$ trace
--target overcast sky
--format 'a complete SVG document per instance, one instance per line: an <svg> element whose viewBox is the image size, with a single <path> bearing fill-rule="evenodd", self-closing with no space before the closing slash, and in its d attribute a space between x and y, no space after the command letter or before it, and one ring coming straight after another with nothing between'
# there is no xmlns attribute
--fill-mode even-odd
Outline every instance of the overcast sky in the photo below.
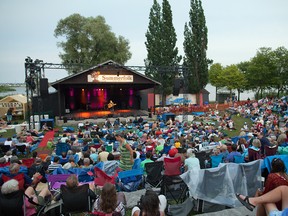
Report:
<svg viewBox="0 0 288 216"><path fill-rule="evenodd" d="M24 66L24 61L27 56L44 60L44 62L61 63L58 54L62 51L55 45L59 39L54 38L54 31L59 20L67 17L74 13L78 13L86 17L91 16L95 17L99 15L103 16L116 35L121 35L130 41L132 57L125 65L132 66L144 65L143 61L146 57L145 38L149 20L149 13L153 0L49 0L45 1L37 0L0 0L0 71L1 82L24 82L25 73ZM256 54L257 49L264 46L275 48L282 46L288 47L288 0L203 0L203 8L205 13L208 30L208 58L213 59L214 63L218 62L225 66L248 60ZM176 45L183 56L183 31L185 22L189 21L190 0L171 0L170 4L172 9L174 26L176 30L178 40ZM45 70L46 78L51 82L66 76L67 72L60 70Z"/></svg>

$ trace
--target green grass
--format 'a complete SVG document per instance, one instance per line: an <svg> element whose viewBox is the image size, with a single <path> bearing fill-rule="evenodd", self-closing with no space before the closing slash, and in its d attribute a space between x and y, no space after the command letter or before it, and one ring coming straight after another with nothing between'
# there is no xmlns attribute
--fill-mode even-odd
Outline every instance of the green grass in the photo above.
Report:
<svg viewBox="0 0 288 216"><path fill-rule="evenodd" d="M239 136L239 135L244 124L246 122L248 126L248 128L251 128L253 122L248 118L244 118L240 116L234 115L233 114L232 119L234 122L234 123L236 130L228 131L230 130L225 130L225 134L226 132L229 138L230 137Z"/></svg>

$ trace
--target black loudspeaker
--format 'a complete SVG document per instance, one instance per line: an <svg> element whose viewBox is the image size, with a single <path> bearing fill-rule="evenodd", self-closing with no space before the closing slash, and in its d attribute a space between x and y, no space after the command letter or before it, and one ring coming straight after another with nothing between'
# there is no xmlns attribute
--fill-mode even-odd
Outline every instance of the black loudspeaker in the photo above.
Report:
<svg viewBox="0 0 288 216"><path fill-rule="evenodd" d="M180 91L180 89L175 87L173 87L173 96L178 96Z"/></svg>
<svg viewBox="0 0 288 216"><path fill-rule="evenodd" d="M48 92L48 79L46 78L41 78L40 81L40 91L41 97L47 97L49 93Z"/></svg>
<svg viewBox="0 0 288 216"><path fill-rule="evenodd" d="M179 78L175 78L174 83L174 88L178 89L182 88L181 87L182 80Z"/></svg>
<svg viewBox="0 0 288 216"><path fill-rule="evenodd" d="M174 82L173 91L173 96L178 96L179 94L182 83L182 80L179 78L175 78Z"/></svg>

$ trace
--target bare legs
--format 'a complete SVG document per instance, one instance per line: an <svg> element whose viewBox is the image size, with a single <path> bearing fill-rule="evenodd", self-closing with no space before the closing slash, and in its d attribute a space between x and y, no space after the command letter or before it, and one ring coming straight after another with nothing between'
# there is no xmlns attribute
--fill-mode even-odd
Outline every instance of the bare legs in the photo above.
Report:
<svg viewBox="0 0 288 216"><path fill-rule="evenodd" d="M253 197L249 198L249 202L253 205L256 206L262 204L264 204L265 207L267 212L277 209L275 203L281 201L282 199L282 207L283 209L288 208L288 186L279 186L273 190L261 196L257 197ZM246 197L241 195L241 198L243 199Z"/></svg>
<svg viewBox="0 0 288 216"><path fill-rule="evenodd" d="M34 188L30 186L30 187L27 188L25 192L26 195L30 197L33 197L33 201L36 203L38 203L38 200L36 195L35 192ZM38 196L40 196L44 198L48 196L51 196L51 192L49 191L48 187L44 187L41 191Z"/></svg>

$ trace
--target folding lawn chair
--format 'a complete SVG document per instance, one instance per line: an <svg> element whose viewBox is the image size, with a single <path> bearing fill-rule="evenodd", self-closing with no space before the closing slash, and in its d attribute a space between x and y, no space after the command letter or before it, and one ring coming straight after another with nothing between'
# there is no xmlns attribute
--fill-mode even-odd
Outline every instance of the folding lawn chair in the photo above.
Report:
<svg viewBox="0 0 288 216"><path fill-rule="evenodd" d="M116 181L117 174L116 172L114 176L111 176L107 175L104 171L97 167L95 167L94 170L94 177L95 175L94 181L95 185L100 186L100 187L104 186L105 183L110 183L115 185Z"/></svg>
<svg viewBox="0 0 288 216"><path fill-rule="evenodd" d="M61 183L62 183L66 182L67 178L72 174L59 174L55 175L48 175L47 179L50 191L53 191L59 193L59 191Z"/></svg>
<svg viewBox="0 0 288 216"><path fill-rule="evenodd" d="M177 157L175 158L164 158L164 170L163 181L161 189L161 193L166 196L168 202L170 201L178 203L181 203L185 201L185 200L188 196L188 188L186 184L179 175L183 174L181 172L182 161L181 163L181 157Z"/></svg>
<svg viewBox="0 0 288 216"><path fill-rule="evenodd" d="M156 162L147 163L145 164L145 168L146 174L144 177L145 188L150 187L154 187L156 188L160 186L160 188L163 180L163 173L162 175L163 167L163 161L154 161Z"/></svg>
<svg viewBox="0 0 288 216"><path fill-rule="evenodd" d="M69 188L65 185L61 185L60 191L62 199L63 204L60 207L60 212L63 214L79 213L86 212L90 212L91 210L91 202L89 192L89 184L84 184L73 188Z"/></svg>
<svg viewBox="0 0 288 216"><path fill-rule="evenodd" d="M119 186L120 186L119 190L129 192L138 190L139 186L143 183L143 169L141 168L139 169L134 169L130 170L122 171L118 173Z"/></svg>
<svg viewBox="0 0 288 216"><path fill-rule="evenodd" d="M248 148L248 157L249 161L253 161L256 160L261 159L261 153L259 149L258 151L250 148Z"/></svg>

